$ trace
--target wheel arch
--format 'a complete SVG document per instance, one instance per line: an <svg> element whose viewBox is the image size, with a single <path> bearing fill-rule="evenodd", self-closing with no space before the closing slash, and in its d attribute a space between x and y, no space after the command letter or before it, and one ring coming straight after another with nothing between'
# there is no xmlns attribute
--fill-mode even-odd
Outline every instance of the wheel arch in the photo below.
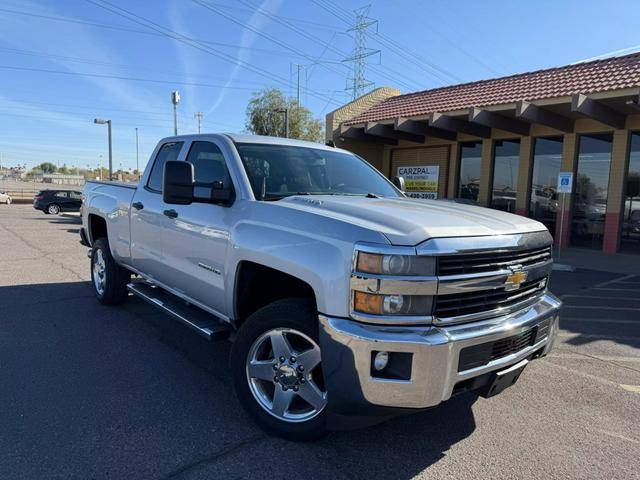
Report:
<svg viewBox="0 0 640 480"><path fill-rule="evenodd" d="M237 263L233 300L233 314L235 326L239 327L251 314L263 307L278 300L289 298L304 298L313 303L313 308L317 312L317 304L316 293L310 284L304 280L278 269L247 260Z"/></svg>

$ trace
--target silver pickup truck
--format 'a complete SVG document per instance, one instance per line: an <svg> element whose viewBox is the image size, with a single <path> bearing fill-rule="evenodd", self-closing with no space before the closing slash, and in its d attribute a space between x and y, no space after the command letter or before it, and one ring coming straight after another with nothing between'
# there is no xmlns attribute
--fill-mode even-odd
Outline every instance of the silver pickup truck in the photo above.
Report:
<svg viewBox="0 0 640 480"><path fill-rule="evenodd" d="M269 433L295 440L317 438L330 428L340 428L356 419L379 419L435 406L455 395L468 391L489 398L515 383L527 363L548 353L558 329L560 303L547 289L552 259L551 236L542 224L524 217L455 202L408 199L402 192L402 178L390 182L362 159L344 150L306 142L255 136L219 134L170 137L159 142L138 185L90 181L84 188L82 242L90 247L92 286L102 304L119 304L133 293L211 340L233 339L230 368L238 399L257 423Z"/></svg>

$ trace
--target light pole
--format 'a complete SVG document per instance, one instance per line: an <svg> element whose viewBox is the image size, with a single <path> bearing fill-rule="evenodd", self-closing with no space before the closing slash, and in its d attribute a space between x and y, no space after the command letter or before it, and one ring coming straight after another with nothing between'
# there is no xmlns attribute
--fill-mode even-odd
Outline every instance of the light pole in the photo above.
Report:
<svg viewBox="0 0 640 480"><path fill-rule="evenodd" d="M194 118L197 119L198 123L198 134L202 133L201 132L201 122L203 118L204 115L203 112L197 112L194 114Z"/></svg>
<svg viewBox="0 0 640 480"><path fill-rule="evenodd" d="M138 133L138 129L136 126L135 130L136 142L136 173L138 178L138 182L140 180L139 161L139 152Z"/></svg>
<svg viewBox="0 0 640 480"><path fill-rule="evenodd" d="M177 106L180 100L180 95L178 91L172 91L171 94L171 98L173 106L174 128L174 135L177 136Z"/></svg>
<svg viewBox="0 0 640 480"><path fill-rule="evenodd" d="M108 128L108 136L109 158L109 180L113 180L112 163L112 124L111 120L106 120L98 118L95 118L93 123L102 125L107 124Z"/></svg>
<svg viewBox="0 0 640 480"><path fill-rule="evenodd" d="M284 115L285 131L285 138L289 138L289 111L288 107L283 107L285 108L279 108L275 110L278 113L283 113Z"/></svg>

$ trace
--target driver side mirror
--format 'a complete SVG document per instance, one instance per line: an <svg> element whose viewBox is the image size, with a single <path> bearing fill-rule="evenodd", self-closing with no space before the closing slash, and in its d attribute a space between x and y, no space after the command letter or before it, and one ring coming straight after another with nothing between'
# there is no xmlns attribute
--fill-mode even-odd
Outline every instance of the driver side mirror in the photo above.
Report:
<svg viewBox="0 0 640 480"><path fill-rule="evenodd" d="M168 204L172 204L187 205L192 203L194 199L194 169L191 163L184 161L167 161L164 167L163 188L163 201Z"/></svg>
<svg viewBox="0 0 640 480"><path fill-rule="evenodd" d="M392 181L393 183L400 191L405 192L406 188L405 185L405 181L404 177L399 176L395 176Z"/></svg>

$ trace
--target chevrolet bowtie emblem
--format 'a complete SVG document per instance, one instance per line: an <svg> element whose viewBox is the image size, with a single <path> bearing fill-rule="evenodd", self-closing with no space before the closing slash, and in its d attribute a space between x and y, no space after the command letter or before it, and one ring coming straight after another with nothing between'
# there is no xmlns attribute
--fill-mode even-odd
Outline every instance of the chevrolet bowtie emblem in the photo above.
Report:
<svg viewBox="0 0 640 480"><path fill-rule="evenodd" d="M519 288L522 283L526 280L527 276L527 272L520 270L513 270L512 268L512 273L507 276L505 283L505 290L515 290Z"/></svg>

